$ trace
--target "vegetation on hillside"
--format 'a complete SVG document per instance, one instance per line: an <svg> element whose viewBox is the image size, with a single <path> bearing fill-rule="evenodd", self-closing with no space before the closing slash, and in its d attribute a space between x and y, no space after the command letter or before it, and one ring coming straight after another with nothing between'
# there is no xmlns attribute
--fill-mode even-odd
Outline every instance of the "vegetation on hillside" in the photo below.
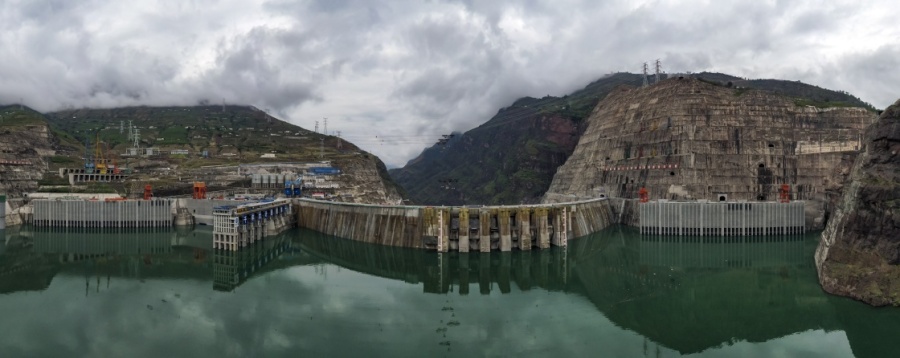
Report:
<svg viewBox="0 0 900 358"><path fill-rule="evenodd" d="M797 106L813 106L821 108L836 107L860 107L874 112L876 109L870 104L844 91L835 91L796 81L792 81L769 79L744 79L726 74L703 72L695 75L700 80L722 86L734 87L739 90L748 88L767 91L794 98Z"/></svg>
<svg viewBox="0 0 900 358"><path fill-rule="evenodd" d="M136 107L97 109L73 109L45 114L55 138L62 138L73 144L71 149L46 158L50 171L63 167L81 167L86 148L90 148L89 156L102 156L120 167L137 170L129 183L140 181L145 175L153 178L154 193L158 195L182 195L191 191L191 183L183 177L212 179L215 175L198 168L209 166L231 166L250 163L311 162L326 160L339 167L367 168L371 164L375 164L382 183L391 193L392 182L383 164L376 157L337 137L313 132L275 118L253 107L245 106L149 107ZM129 123L135 126L139 133L137 149L129 137ZM45 176L42 182L45 186L56 185L57 181ZM126 194L133 189L128 185L114 188ZM250 183L234 182L226 185L248 186ZM154 155L145 155L147 148L153 148ZM136 149L139 155L135 156L127 153ZM364 178L363 183L373 178Z"/></svg>
<svg viewBox="0 0 900 358"><path fill-rule="evenodd" d="M45 125L46 123L42 114L27 107L21 107L18 105L9 105L0 107L0 127L13 127L31 125Z"/></svg>
<svg viewBox="0 0 900 358"><path fill-rule="evenodd" d="M85 142L95 150L99 140L105 156L119 156L134 145L129 136L129 123L134 125L139 132L138 147L168 151L175 150L188 150L188 155L172 156L168 159L190 165L206 162L202 165L235 163L252 159L256 161L274 161L295 160L314 161L319 159L322 149L328 157L356 155L360 150L350 143L342 142L338 150L339 138L312 132L270 116L264 112L248 106L201 106L197 107L133 107L106 109L82 109L61 111L48 114L51 124L60 131L74 135L84 148ZM275 158L259 158L264 154L274 154ZM205 150L210 158L199 158Z"/></svg>
<svg viewBox="0 0 900 358"><path fill-rule="evenodd" d="M644 82L639 74L615 73L592 82L582 89L561 97L546 96L542 98L524 97L501 109L490 120L467 132L458 134L445 144L438 144L426 149L402 168L390 170L391 176L404 188L414 202L425 204L512 204L537 201L548 188L558 166L562 165L574 149L574 145L561 146L548 139L547 123L552 122L559 124L565 121L579 128L567 143L576 143L590 114L597 103L615 88L622 85L639 86ZM735 95L740 95L749 89L770 91L794 98L797 105L810 105L820 107L855 106L874 109L872 106L844 92L833 91L798 82L774 80L749 80L725 74L705 72L691 75L711 84L735 87Z"/></svg>
<svg viewBox="0 0 900 358"><path fill-rule="evenodd" d="M50 131L50 139L53 144L60 155L50 159L50 164L60 163L61 158L79 151L80 145L77 139L68 133L59 129L50 124L48 118L43 114L26 106L14 105L7 105L5 106L0 106L0 128L6 128L7 131L14 131L18 130L31 131L27 126L48 126Z"/></svg>

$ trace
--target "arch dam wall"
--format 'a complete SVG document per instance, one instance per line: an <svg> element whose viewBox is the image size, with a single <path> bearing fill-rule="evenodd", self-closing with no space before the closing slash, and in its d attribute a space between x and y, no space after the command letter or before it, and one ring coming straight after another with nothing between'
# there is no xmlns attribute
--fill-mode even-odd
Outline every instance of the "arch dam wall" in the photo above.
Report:
<svg viewBox="0 0 900 358"><path fill-rule="evenodd" d="M473 251L488 252L493 250L510 251L515 248L522 250L545 249L551 246L567 246L568 239L587 235L601 230L615 222L607 199L596 199L567 203L511 206L488 206L440 207L418 206L388 206L342 203L303 199L295 199L298 226L331 235L364 242L393 246L429 249L441 252L454 251L466 252Z"/></svg>

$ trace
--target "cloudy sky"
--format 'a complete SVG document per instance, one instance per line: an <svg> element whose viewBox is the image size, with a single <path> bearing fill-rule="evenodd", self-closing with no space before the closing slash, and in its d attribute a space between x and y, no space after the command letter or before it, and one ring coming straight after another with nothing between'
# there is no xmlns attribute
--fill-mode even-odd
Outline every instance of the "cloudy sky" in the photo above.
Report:
<svg viewBox="0 0 900 358"><path fill-rule="evenodd" d="M390 166L401 166L445 133L472 129L520 96L564 95L606 74L618 71L638 72L642 63L660 59L666 72L718 71L744 77L798 80L828 88L847 91L882 109L900 97L900 30L894 1L725 1L653 1L543 0L499 1L459 0L303 0L189 0L126 1L0 0L0 104L22 102L44 112L72 107L109 107L133 105L191 105L204 101L254 105L282 119L309 129L327 118L329 132L341 131L343 137L380 156Z"/></svg>

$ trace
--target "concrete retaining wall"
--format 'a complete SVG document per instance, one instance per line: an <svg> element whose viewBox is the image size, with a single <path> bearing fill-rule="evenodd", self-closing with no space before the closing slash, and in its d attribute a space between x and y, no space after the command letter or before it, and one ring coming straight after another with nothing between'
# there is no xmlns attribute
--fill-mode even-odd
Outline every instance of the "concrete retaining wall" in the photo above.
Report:
<svg viewBox="0 0 900 358"><path fill-rule="evenodd" d="M14 201L7 201L4 206L5 212L4 219L6 227L22 225L30 220L32 211L32 205L25 205L23 201L19 200Z"/></svg>
<svg viewBox="0 0 900 358"><path fill-rule="evenodd" d="M425 224L420 207L359 205L298 199L297 222L299 227L307 228L330 235L366 242L394 246L424 248L423 239Z"/></svg>

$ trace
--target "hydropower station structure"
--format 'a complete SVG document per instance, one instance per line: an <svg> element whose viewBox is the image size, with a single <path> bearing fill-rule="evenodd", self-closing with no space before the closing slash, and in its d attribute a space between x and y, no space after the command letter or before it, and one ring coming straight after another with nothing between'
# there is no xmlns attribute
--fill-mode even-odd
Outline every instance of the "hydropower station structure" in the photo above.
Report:
<svg viewBox="0 0 900 358"><path fill-rule="evenodd" d="M823 226L830 187L842 182L840 168L849 166L860 147L860 133L875 116L861 108L820 108L799 105L791 99L765 92L720 86L681 75L640 88L617 88L598 104L588 120L588 126L573 154L558 170L542 204L479 206L368 205L297 197L308 183L327 189L328 182L295 181L281 174L253 177L253 188L278 190L283 181L285 199L272 202L213 200L198 198L96 201L51 199L34 201L25 221L40 227L108 228L161 227L204 224L214 226L216 249L235 250L292 226L307 228L327 235L376 244L438 251L480 252L543 249L553 246L566 247L570 239L586 236L618 223L634 227L642 234L684 237L702 236L743 237L800 234ZM111 175L103 151L97 151L85 169L60 173L78 181L84 175ZM337 168L322 168L320 175L340 174ZM88 173L99 165L106 167L106 174Z"/></svg>

